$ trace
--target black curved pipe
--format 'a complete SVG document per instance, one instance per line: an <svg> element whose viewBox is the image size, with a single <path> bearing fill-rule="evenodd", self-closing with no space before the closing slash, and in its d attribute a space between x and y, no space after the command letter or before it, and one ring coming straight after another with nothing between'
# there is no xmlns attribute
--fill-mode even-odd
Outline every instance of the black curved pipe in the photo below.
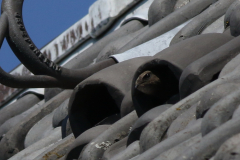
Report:
<svg viewBox="0 0 240 160"><path fill-rule="evenodd" d="M101 62L93 66L86 67L85 70L86 72L81 74L81 79L78 80L80 81L76 81L69 79L68 83L64 80L50 76L44 75L24 76L17 76L6 73L0 66L0 83L10 87L17 88L41 88L60 87L66 89L71 89L75 87L80 82L94 73L115 63L113 59L108 59L106 60Z"/></svg>
<svg viewBox="0 0 240 160"><path fill-rule="evenodd" d="M8 24L7 15L4 13L3 12L0 18L0 32L1 30L0 35L0 46L2 46L3 41L6 35L7 30L8 28Z"/></svg>
<svg viewBox="0 0 240 160"><path fill-rule="evenodd" d="M28 34L25 28L22 17L22 10L23 0L3 0L1 10L2 8L2 14L0 20L0 43L1 45L5 36L10 46L14 53L23 64L34 74L39 76L25 76L23 77L13 76L7 73L0 69L0 83L1 83L10 87L22 88L37 87L54 87L69 88L73 88L80 82L94 73L100 70L116 63L113 59L108 59L97 64L80 70L67 69L59 66L45 57L36 46L31 39Z"/></svg>
<svg viewBox="0 0 240 160"><path fill-rule="evenodd" d="M32 73L40 75L58 75L62 73L61 67L58 66L43 56L43 55L35 45L29 36L25 28L24 23L22 17L22 10L23 0L3 0L2 3L2 13L7 15L8 24L9 24L7 33L6 37L9 44L14 53L18 58Z"/></svg>

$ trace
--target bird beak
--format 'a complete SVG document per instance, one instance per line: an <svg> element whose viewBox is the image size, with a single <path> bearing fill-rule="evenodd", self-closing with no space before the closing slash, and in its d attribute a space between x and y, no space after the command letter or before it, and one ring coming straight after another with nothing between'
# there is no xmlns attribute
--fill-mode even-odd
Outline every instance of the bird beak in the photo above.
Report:
<svg viewBox="0 0 240 160"><path fill-rule="evenodd" d="M137 89L138 85L137 83L135 86L135 89Z"/></svg>

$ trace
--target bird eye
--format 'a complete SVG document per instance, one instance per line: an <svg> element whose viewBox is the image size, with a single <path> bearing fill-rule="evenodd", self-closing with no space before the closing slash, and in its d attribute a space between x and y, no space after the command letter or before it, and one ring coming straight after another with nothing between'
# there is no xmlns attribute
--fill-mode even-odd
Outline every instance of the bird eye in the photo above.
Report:
<svg viewBox="0 0 240 160"><path fill-rule="evenodd" d="M150 76L150 74L148 73L144 75L143 79L148 79Z"/></svg>
<svg viewBox="0 0 240 160"><path fill-rule="evenodd" d="M226 28L230 25L228 21L227 21L225 25L225 29Z"/></svg>

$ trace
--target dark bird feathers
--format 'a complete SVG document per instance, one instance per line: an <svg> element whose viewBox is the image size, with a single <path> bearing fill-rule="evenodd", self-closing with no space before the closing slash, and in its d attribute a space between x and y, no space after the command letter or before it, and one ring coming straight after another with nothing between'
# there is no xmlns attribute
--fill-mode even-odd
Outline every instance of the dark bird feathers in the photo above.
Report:
<svg viewBox="0 0 240 160"><path fill-rule="evenodd" d="M172 72L168 72L163 70L154 71L150 71L148 70L140 74L135 83L135 89L136 89L140 92L150 96L152 96L158 99L161 103L165 102L174 95L178 93L178 81Z"/></svg>

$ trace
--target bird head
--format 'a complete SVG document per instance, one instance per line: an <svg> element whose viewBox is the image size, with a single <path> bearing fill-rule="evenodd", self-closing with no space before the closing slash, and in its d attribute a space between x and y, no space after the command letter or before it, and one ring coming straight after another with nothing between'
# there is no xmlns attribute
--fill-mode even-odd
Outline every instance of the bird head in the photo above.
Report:
<svg viewBox="0 0 240 160"><path fill-rule="evenodd" d="M138 76L138 77L135 83L135 89L136 89L141 92L149 95L155 95L157 91L161 88L161 79L155 74L151 71L146 71L144 72Z"/></svg>

